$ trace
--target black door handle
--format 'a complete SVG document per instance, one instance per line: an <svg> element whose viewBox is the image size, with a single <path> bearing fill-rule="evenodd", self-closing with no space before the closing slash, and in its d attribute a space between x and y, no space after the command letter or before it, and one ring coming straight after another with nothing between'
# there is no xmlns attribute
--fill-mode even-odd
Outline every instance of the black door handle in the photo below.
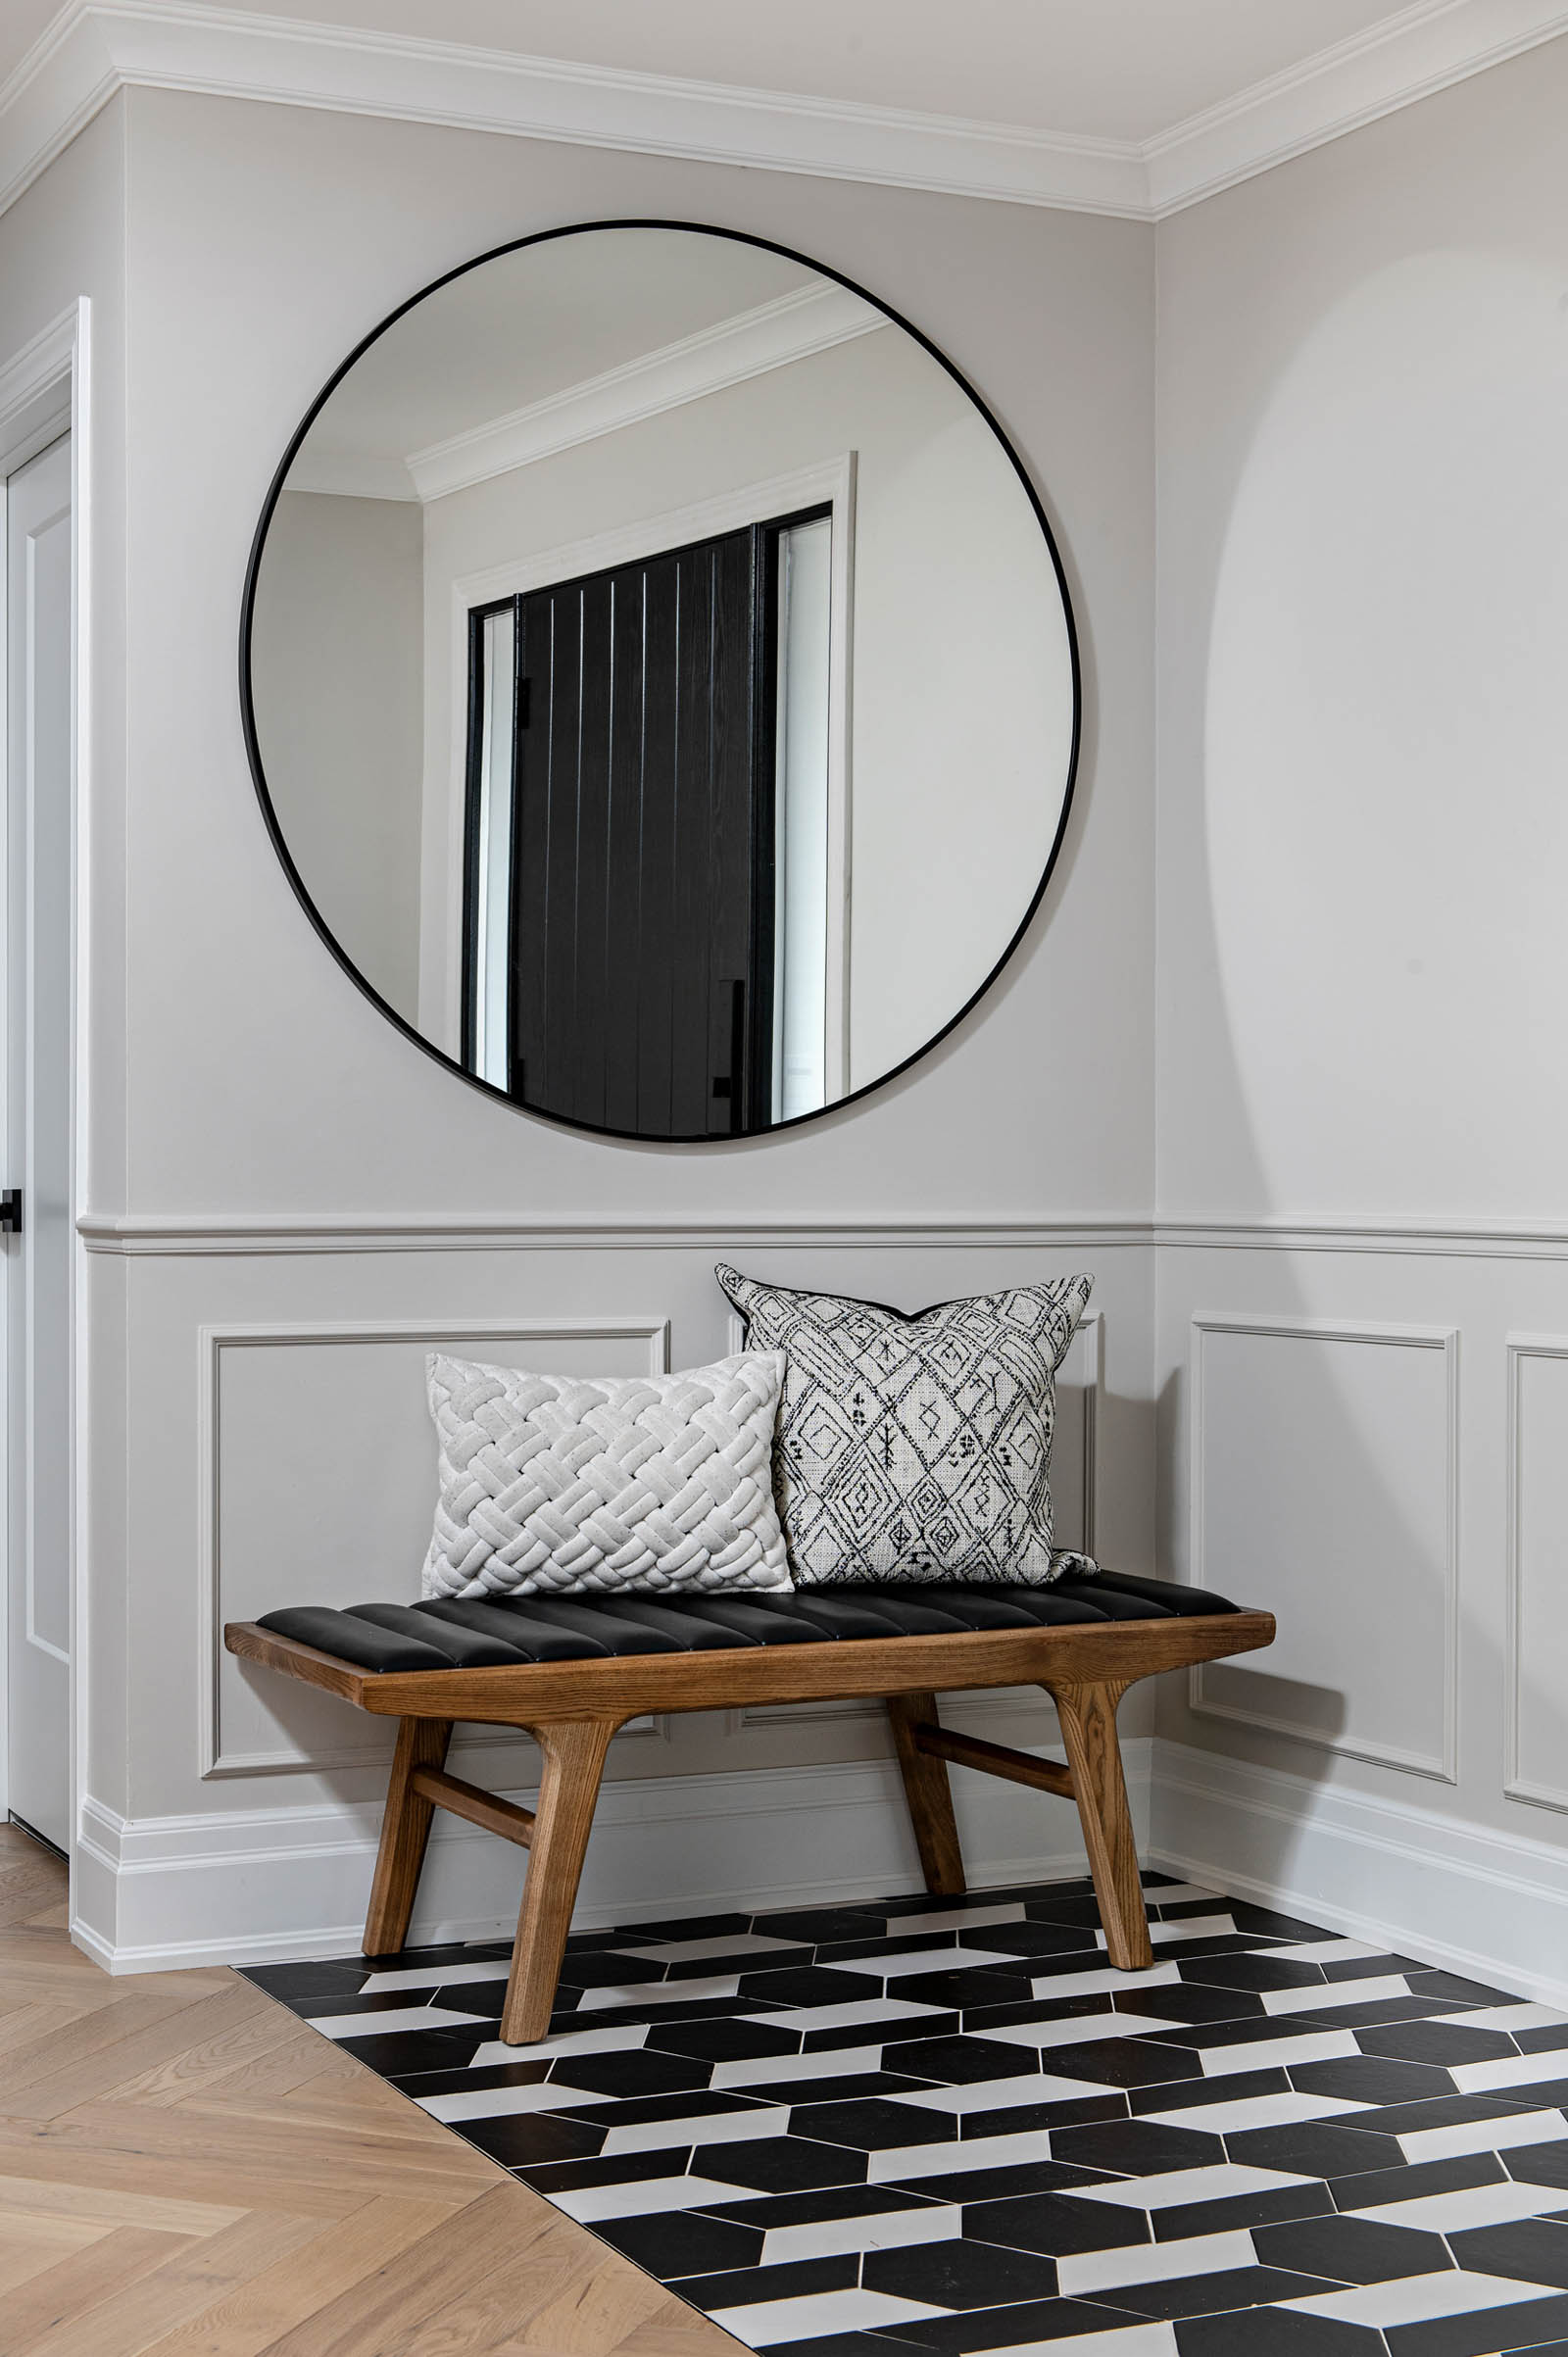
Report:
<svg viewBox="0 0 1568 2357"><path fill-rule="evenodd" d="M8 1189L0 1193L0 1231L21 1234L23 1227L23 1195L21 1189Z"/></svg>

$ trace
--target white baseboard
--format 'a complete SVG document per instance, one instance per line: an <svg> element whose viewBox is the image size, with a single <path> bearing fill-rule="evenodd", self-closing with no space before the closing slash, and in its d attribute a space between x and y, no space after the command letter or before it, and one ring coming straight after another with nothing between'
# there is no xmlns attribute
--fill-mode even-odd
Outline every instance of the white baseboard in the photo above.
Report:
<svg viewBox="0 0 1568 2357"><path fill-rule="evenodd" d="M1216 1753L1157 1738L1153 1745L1151 1854L1160 1866L1240 1896L1250 1898L1523 1995L1568 2009L1568 1849Z"/></svg>
<svg viewBox="0 0 1568 2357"><path fill-rule="evenodd" d="M127 1821L90 1798L83 1806L73 1939L113 1974L350 1953L359 1947L378 1830L378 1808L328 1805ZM604 1788L574 1921L581 1928L700 1913L823 1902L851 1894L914 1892L922 1887L898 1773L892 1762L877 1761L716 1775L631 1779ZM972 1888L1083 1874L1085 1862L1072 1804L986 1777L956 1775L953 1790ZM525 1863L516 1850L453 1819L438 1818L411 1937L416 1942L509 1935L514 1925ZM1140 1737L1122 1747L1139 1842L1148 1840L1151 1740Z"/></svg>

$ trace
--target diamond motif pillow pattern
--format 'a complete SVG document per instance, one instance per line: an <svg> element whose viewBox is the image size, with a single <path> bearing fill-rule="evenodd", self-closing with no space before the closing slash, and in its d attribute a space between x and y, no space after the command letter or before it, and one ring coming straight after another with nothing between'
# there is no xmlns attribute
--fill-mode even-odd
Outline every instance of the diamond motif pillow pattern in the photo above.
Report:
<svg viewBox="0 0 1568 2357"><path fill-rule="evenodd" d="M884 1580L1044 1584L1087 1558L1054 1554L1049 1472L1054 1414L1054 1378L1089 1300L1093 1279L1083 1276L944 1303L909 1316L877 1303L765 1286L721 1264L714 1274L746 1323L748 1346L784 1351L786 1364L773 1462L774 1487L797 1585Z"/></svg>
<svg viewBox="0 0 1568 2357"><path fill-rule="evenodd" d="M770 1455L783 1368L782 1353L758 1350L670 1376L595 1379L552 1377L432 1354L427 1361L428 1398L438 1436L439 1498L422 1586L426 1597L789 1591L791 1580L770 1480Z"/></svg>

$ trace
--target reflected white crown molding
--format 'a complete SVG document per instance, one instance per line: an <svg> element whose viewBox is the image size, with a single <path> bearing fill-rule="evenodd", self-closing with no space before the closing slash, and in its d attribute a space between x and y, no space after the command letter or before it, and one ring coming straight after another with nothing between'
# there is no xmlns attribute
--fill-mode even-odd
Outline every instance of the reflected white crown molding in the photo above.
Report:
<svg viewBox="0 0 1568 2357"><path fill-rule="evenodd" d="M407 470L421 501L438 498L721 390L886 326L886 315L849 290L833 284L811 284L733 317L407 457Z"/></svg>
<svg viewBox="0 0 1568 2357"><path fill-rule="evenodd" d="M447 42L321 25L179 0L73 0L0 88L0 211L12 202L122 86L154 86L1153 221L1568 30L1565 0L1422 0L1381 24L1138 144L601 68Z"/></svg>
<svg viewBox="0 0 1568 2357"><path fill-rule="evenodd" d="M417 503L419 497L404 462L399 458L350 450L337 450L308 443L290 465L286 486L291 490L338 496Z"/></svg>

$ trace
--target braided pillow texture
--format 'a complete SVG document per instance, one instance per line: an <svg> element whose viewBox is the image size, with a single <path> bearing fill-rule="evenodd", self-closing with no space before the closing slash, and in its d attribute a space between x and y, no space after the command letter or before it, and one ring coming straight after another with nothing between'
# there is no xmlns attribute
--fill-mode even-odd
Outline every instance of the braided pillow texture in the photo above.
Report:
<svg viewBox="0 0 1568 2357"><path fill-rule="evenodd" d="M774 1487L796 1583L803 1587L881 1580L1045 1585L1070 1570L1094 1570L1089 1558L1054 1550L1050 1465L1054 1424L1054 1377L1088 1302L1093 1280L1085 1275L938 1304L909 1316L875 1302L769 1287L721 1264L714 1274L745 1323L748 1346L784 1351L787 1365L774 1449Z"/></svg>
<svg viewBox="0 0 1568 2357"><path fill-rule="evenodd" d="M427 1361L428 1398L438 1436L439 1495L422 1588L426 1597L785 1592L791 1587L784 1542L771 1489L770 1459L784 1362L778 1351L747 1351L709 1366L662 1377L553 1377L432 1354Z"/></svg>

